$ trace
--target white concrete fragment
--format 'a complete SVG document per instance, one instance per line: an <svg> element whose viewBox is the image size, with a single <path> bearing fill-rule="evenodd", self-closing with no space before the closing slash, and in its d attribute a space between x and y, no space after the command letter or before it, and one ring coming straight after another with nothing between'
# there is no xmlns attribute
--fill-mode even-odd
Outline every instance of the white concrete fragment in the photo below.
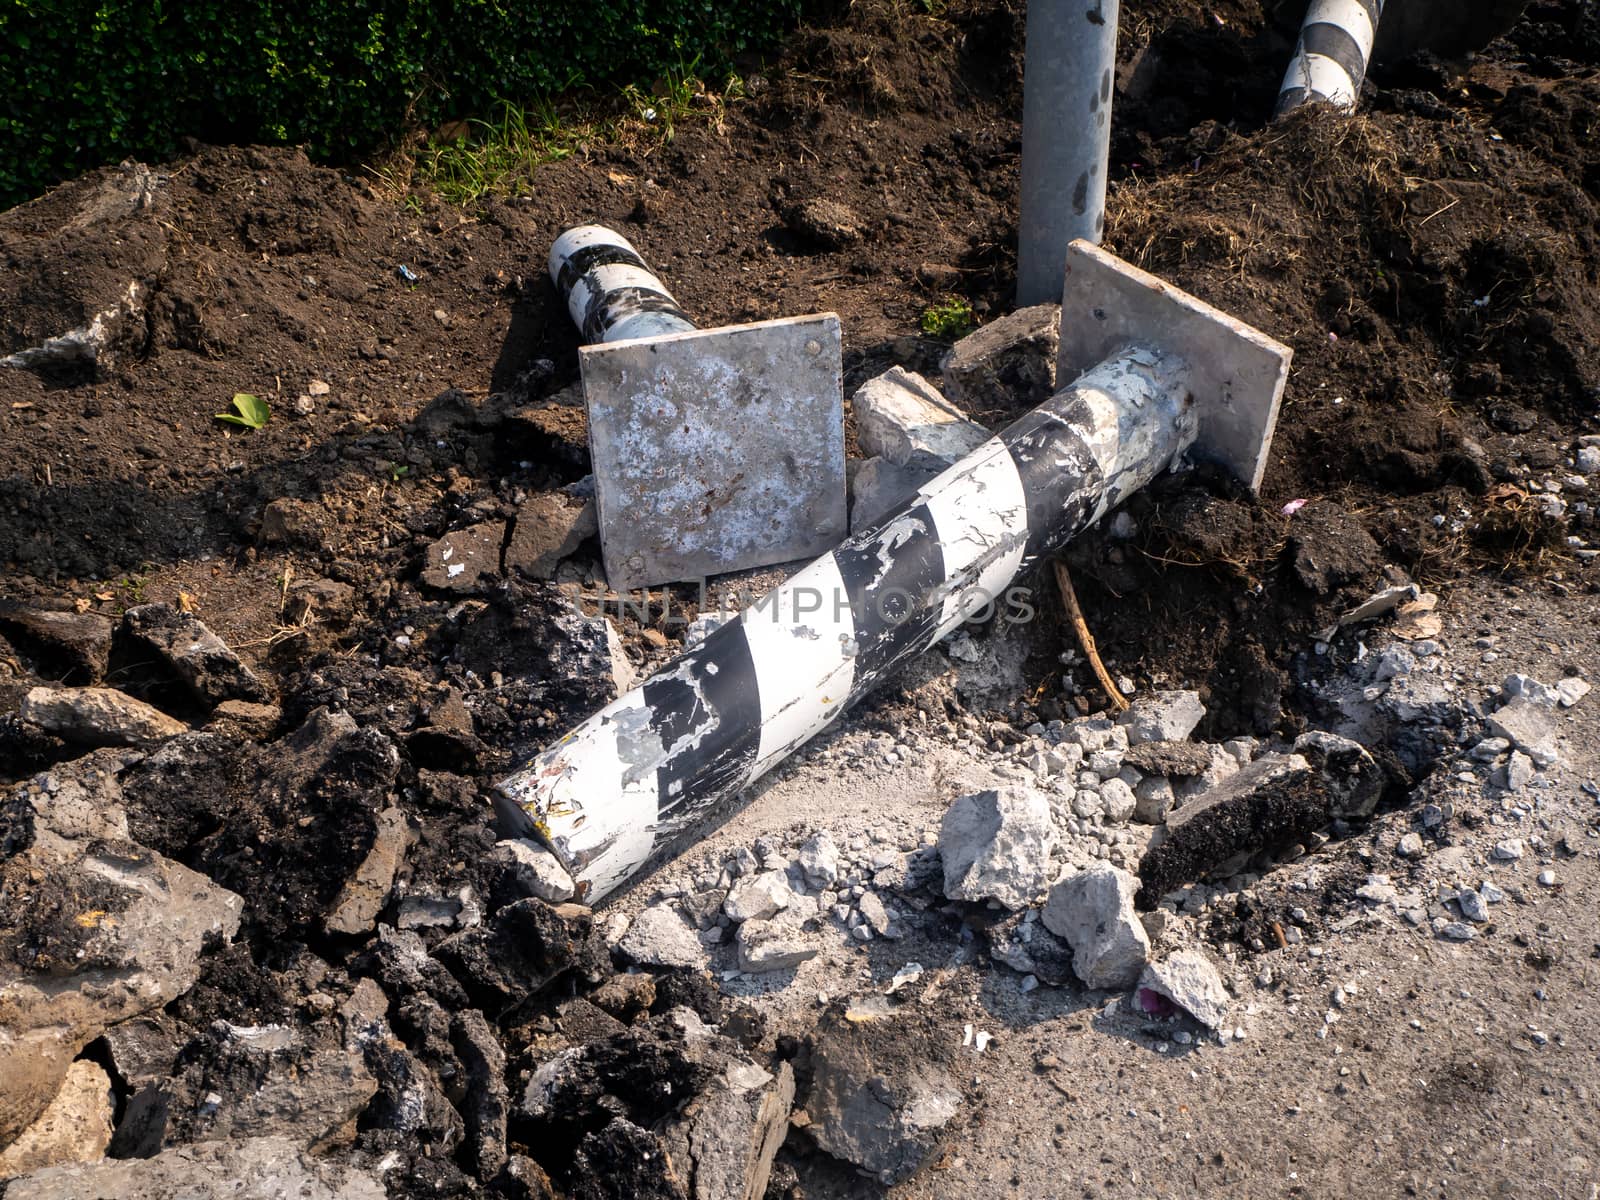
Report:
<svg viewBox="0 0 1600 1200"><path fill-rule="evenodd" d="M1226 1018L1230 1007L1230 999L1219 973L1209 960L1199 950L1179 950L1158 963L1149 963L1139 980L1140 991L1147 989L1166 999L1209 1028L1218 1028Z"/></svg>
<svg viewBox="0 0 1600 1200"><path fill-rule="evenodd" d="M1492 732L1507 739L1528 755L1537 767L1553 766L1559 759L1550 709L1520 694L1488 717L1488 725Z"/></svg>
<svg viewBox="0 0 1600 1200"><path fill-rule="evenodd" d="M542 845L530 839L508 839L499 843L491 853L490 858L507 866L521 894L554 903L570 900L575 895L575 886L570 876L553 853Z"/></svg>
<svg viewBox="0 0 1600 1200"><path fill-rule="evenodd" d="M1138 698L1118 719L1118 724L1126 727L1129 744L1159 741L1181 741L1188 738L1205 714L1206 710L1197 692L1181 690L1155 693Z"/></svg>
<svg viewBox="0 0 1600 1200"><path fill-rule="evenodd" d="M1012 910L1026 907L1046 887L1055 835L1047 796L1030 788L1007 788L973 793L954 802L941 823L938 846L943 866L945 895L952 899L977 901L993 898Z"/></svg>
<svg viewBox="0 0 1600 1200"><path fill-rule="evenodd" d="M1103 813L1106 820L1113 824L1125 824L1134 816L1137 805L1135 792L1119 778L1110 778L1102 783L1099 794Z"/></svg>
<svg viewBox="0 0 1600 1200"><path fill-rule="evenodd" d="M941 469L962 459L989 439L989 431L965 419L928 380L917 374L895 367L862 385L852 397L852 411L856 421L858 442L865 454L881 458L898 467L937 465Z"/></svg>
<svg viewBox="0 0 1600 1200"><path fill-rule="evenodd" d="M736 922L769 919L788 906L794 894L788 883L786 874L781 871L767 871L742 879L734 885L723 905L723 910L730 919Z"/></svg>
<svg viewBox="0 0 1600 1200"><path fill-rule="evenodd" d="M703 968L707 962L707 954L695 931L683 920L671 904L658 904L640 911L619 942L619 948L631 960L642 965L666 967Z"/></svg>
<svg viewBox="0 0 1600 1200"><path fill-rule="evenodd" d="M839 872L839 850L831 835L824 830L811 835L799 847L798 862L808 884L815 888L827 887L837 879Z"/></svg>
<svg viewBox="0 0 1600 1200"><path fill-rule="evenodd" d="M1041 919L1048 930L1067 941L1073 950L1073 971L1091 988L1114 989L1132 985L1147 962L1150 948L1148 936L1132 905L1139 881L1132 875L1102 862L1066 876L1052 888Z"/></svg>

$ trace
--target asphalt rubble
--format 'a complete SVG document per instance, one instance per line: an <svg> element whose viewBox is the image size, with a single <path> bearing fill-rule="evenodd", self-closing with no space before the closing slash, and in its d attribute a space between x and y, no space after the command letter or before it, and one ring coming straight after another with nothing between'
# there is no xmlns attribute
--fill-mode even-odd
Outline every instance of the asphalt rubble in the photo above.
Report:
<svg viewBox="0 0 1600 1200"><path fill-rule="evenodd" d="M498 691L527 690L493 713L460 688L327 656L278 694L195 615L165 604L135 605L117 623L92 613L9 605L0 629L52 671L0 720L5 745L49 763L0 798L0 1168L6 1200L90 1195L646 1197L711 1199L801 1195L795 1164L818 1155L888 1186L926 1171L974 1101L970 1064L998 1035L947 1011L951 972L970 968L1017 995L1062 988L1159 1052L1228 1053L1261 1003L1282 1003L1257 955L1384 924L1462 943L1493 927L1496 906L1558 887L1565 848L1542 835L1540 797L1563 767L1564 716L1590 689L1579 676L1545 682L1512 672L1485 689L1462 666L1502 668L1492 644L1449 648L1428 594L1393 578L1307 650L1319 726L1290 739L1194 739L1208 713L1198 690L1135 691L1128 709L1012 726L968 711L1020 685L993 636L959 633L935 657L957 680L935 717L883 735L848 727L822 738L810 761L866 777L942 747L971 768L939 822L795 828L730 850L680 855L608 909L584 908L558 859L537 842L500 839L484 791L497 750L629 686L635 670L612 622L578 609L555 588L594 526L583 488L529 499L539 519L467 524L426 550L420 579L452 605L451 642L463 656L537 626L529 663L506 660ZM852 471L854 509L868 521L984 436L920 377L894 370L856 401L867 458ZM983 346L957 347L946 384L975 410L985 389L1049 391L1052 314L1025 311L985 328ZM349 604L334 583L295 593L305 613ZM1376 832L1356 874L1328 848ZM870 947L897 964L877 977L855 965ZM1351 993L1341 988L1325 1012L1331 1028Z"/></svg>

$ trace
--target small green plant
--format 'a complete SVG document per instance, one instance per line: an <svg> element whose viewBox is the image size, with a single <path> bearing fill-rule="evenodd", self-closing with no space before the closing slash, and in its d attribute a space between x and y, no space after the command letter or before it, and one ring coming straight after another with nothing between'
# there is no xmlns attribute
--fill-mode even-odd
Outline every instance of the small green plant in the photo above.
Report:
<svg viewBox="0 0 1600 1200"><path fill-rule="evenodd" d="M267 403L255 395L247 393L236 393L232 399L232 407L235 412L214 414L215 419L253 429L259 429L265 426L270 418L270 409Z"/></svg>
<svg viewBox="0 0 1600 1200"><path fill-rule="evenodd" d="M391 483L397 483L406 478L409 474L411 469L409 465L404 465L391 462L389 465L389 475Z"/></svg>
<svg viewBox="0 0 1600 1200"><path fill-rule="evenodd" d="M973 311L970 302L961 297L949 296L942 301L927 308L922 314L920 324L924 333L931 337L954 340L963 336L974 327Z"/></svg>

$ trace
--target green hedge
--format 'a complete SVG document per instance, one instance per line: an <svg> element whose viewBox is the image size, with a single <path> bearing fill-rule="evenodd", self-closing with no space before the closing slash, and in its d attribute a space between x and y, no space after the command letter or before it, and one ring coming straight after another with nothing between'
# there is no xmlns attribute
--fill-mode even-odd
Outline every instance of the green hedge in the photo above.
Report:
<svg viewBox="0 0 1600 1200"><path fill-rule="evenodd" d="M720 70L741 50L770 46L796 19L802 0L101 0L0 0L0 207L17 203L84 169L129 155L159 158L171 154L185 134L210 141L304 142L320 157L338 160L372 152L413 124L484 113L499 98L523 100L584 85L602 88L650 81L698 60L702 71Z"/></svg>

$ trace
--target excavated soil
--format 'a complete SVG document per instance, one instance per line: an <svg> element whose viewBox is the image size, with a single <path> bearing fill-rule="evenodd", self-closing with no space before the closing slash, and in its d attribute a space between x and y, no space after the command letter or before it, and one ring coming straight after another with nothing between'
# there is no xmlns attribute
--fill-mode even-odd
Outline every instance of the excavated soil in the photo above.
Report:
<svg viewBox="0 0 1600 1200"><path fill-rule="evenodd" d="M361 726L316 765L224 729L180 763L148 761L126 783L134 838L252 898L239 946L210 959L201 982L173 1011L186 1022L273 1020L286 1008L276 976L305 944L338 963L357 948L315 930L342 878L372 847L377 805L392 786L421 827L406 868L417 889L491 888L481 857L495 839L484 791L509 764L591 710L607 689L551 630L559 598L546 583L446 595L419 581L426 548L448 531L489 522L508 540L526 497L579 482L589 471L583 412L573 402L578 338L544 270L550 242L570 224L607 222L631 238L702 326L832 309L843 319L847 391L893 364L934 374L948 345L919 331L923 309L951 295L968 299L980 323L1009 312L1014 297L1023 23L1021 0L906 5L863 3L796 33L780 61L747 71L745 99L678 123L674 137L598 146L536 170L522 194L456 208L421 185L396 197L360 169L315 165L295 149L203 147L177 162L101 169L0 217L0 356L40 344L137 295L98 363L0 370L0 599L106 616L155 600L194 610L257 670L281 702L280 736L328 704ZM1593 511L1550 515L1536 483L1570 476L1577 437L1600 431L1600 26L1590 4L1535 1L1512 31L1464 62L1416 54L1375 66L1359 116L1312 110L1269 120L1301 7L1258 0L1125 2L1105 243L1118 254L1293 346L1294 366L1260 498L1205 470L1166 477L1129 503L1133 537L1085 536L1068 555L1086 617L1113 672L1147 686L1199 686L1209 710L1198 736L1291 734L1308 722L1317 632L1397 569L1442 594L1509 582L1559 602L1595 590L1596 569L1569 540L1595 537ZM34 682L83 679L0 612L0 780L20 778L69 752L3 718ZM1075 713L1053 686L1068 633L1050 602L1033 628L1026 690L994 707L1011 727ZM540 1014L494 1010L493 946L458 966L529 1066ZM620 621L635 667L660 665L679 647L678 626ZM273 419L255 432L215 421L237 391L268 399ZM1439 1063L1428 1103L1483 1086L1474 1063ZM849 217L825 238L794 214L825 198ZM891 729L908 705L892 690L856 719ZM419 1174L396 1195L477 1194ZM1202 1191L1237 1164L1232 1150L1193 1175ZM130 671L109 681L157 697L163 684ZM972 412L994 426L1016 413Z"/></svg>

